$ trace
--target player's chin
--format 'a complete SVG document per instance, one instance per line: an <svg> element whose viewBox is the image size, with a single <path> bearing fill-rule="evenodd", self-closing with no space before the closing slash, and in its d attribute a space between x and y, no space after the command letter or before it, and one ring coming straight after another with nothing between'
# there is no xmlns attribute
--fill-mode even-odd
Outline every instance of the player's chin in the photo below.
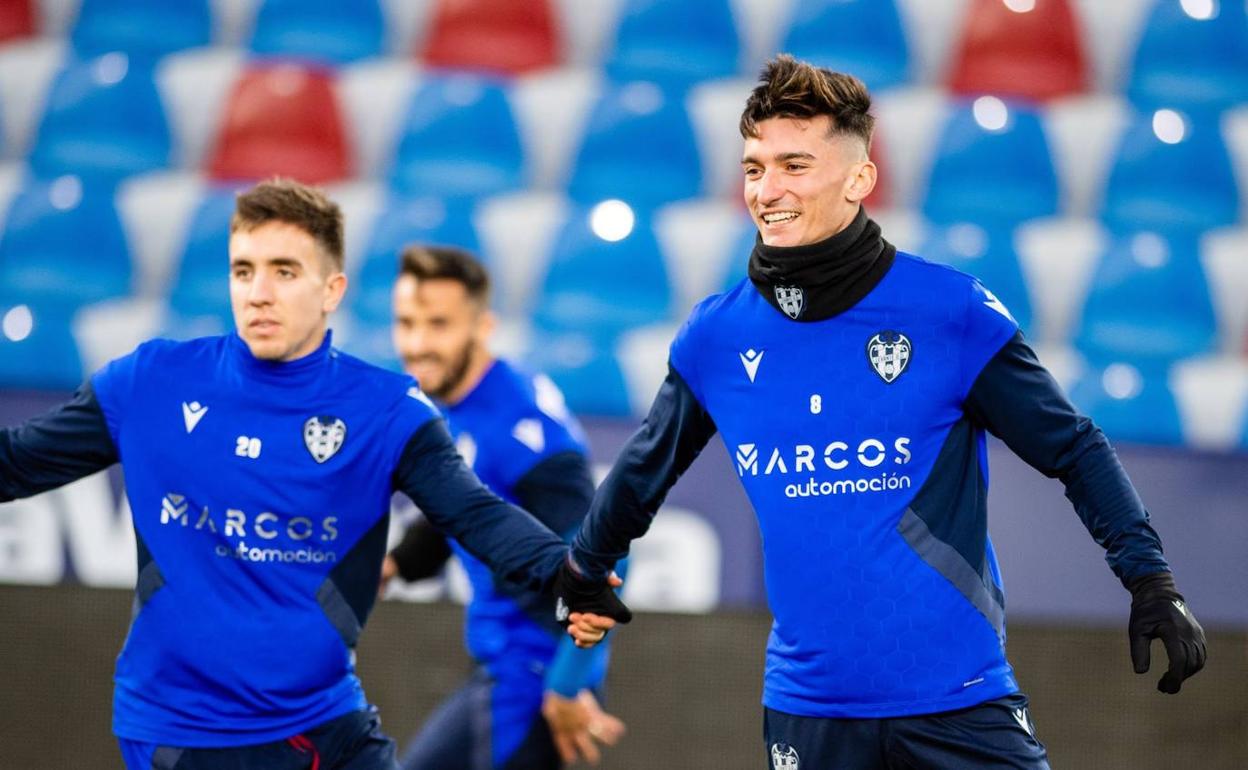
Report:
<svg viewBox="0 0 1248 770"><path fill-rule="evenodd" d="M271 361L279 361L284 359L289 348L284 339L273 336L260 336L251 334L244 336L244 340L253 356L257 359Z"/></svg>

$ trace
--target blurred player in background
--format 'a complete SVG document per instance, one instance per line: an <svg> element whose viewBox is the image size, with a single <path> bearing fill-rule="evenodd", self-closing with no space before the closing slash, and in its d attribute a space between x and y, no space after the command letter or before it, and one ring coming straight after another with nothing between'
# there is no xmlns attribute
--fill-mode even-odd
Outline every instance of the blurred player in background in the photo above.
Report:
<svg viewBox="0 0 1248 770"><path fill-rule="evenodd" d="M1004 597L986 523L986 430L1043 474L1061 479L1074 508L1133 597L1129 627L1130 651L1137 673L1148 670L1150 641L1160 637L1170 662L1158 688L1172 694L1205 664L1205 636L1179 595L1146 511L1102 432L1072 406L1029 347L1007 309L973 277L895 250L860 205L874 187L877 172L868 155L873 126L868 92L859 80L782 56L768 63L742 114L744 194L759 235L749 261L749 279L698 304L671 346L668 375L641 430L625 446L574 543L573 558L586 579L600 579L644 532L669 489L717 431L721 434L759 519L764 544L766 586L775 620L768 646L764 689L766 753L772 768L1046 768L1048 762L1005 654ZM613 623L575 614L573 630L591 640Z"/></svg>
<svg viewBox="0 0 1248 770"><path fill-rule="evenodd" d="M391 495L397 489L410 496L430 520L493 570L533 589L548 585L566 559L566 543L535 519L489 492L463 462L436 408L410 378L368 365L333 348L326 320L344 295L342 213L319 190L277 179L238 196L229 245L230 292L236 333L184 342L153 340L95 373L66 404L0 434L0 501L33 495L122 462L137 541L138 572L132 624L116 666L113 727L129 770L223 768L246 770L395 768L395 744L383 734L354 672L353 648L374 603L386 543Z"/></svg>
<svg viewBox="0 0 1248 770"><path fill-rule="evenodd" d="M596 765L600 757L597 743L614 744L625 730L622 722L600 709L594 690L601 685L606 671L606 645L580 650L555 619L552 598L496 577L487 565L419 517L384 562L383 583L396 575L410 581L436 576L453 553L465 567L474 594L467 608L466 646L480 667L473 678L441 705L415 738L402 759L403 770L547 770L583 758ZM572 536L585 514L593 494L593 482L583 432L566 408L562 395L548 377L526 375L490 352L490 341L496 322L489 308L490 280L485 268L469 253L455 248L413 246L404 251L393 294L394 344L406 370L443 409L461 455L491 490L530 512L552 530Z"/></svg>

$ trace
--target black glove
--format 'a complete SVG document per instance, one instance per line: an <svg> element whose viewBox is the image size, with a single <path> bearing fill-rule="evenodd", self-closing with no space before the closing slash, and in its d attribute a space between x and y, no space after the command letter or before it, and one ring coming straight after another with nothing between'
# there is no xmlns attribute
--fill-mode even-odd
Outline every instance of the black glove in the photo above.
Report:
<svg viewBox="0 0 1248 770"><path fill-rule="evenodd" d="M1204 631L1189 610L1175 586L1171 572L1161 572L1134 579L1127 586L1133 596L1128 630L1131 656L1135 672L1141 674L1149 671L1151 640L1161 638L1169 661L1169 667L1158 683L1158 691L1170 694L1179 693L1183 680L1194 675L1202 669L1206 660L1206 641Z"/></svg>
<svg viewBox="0 0 1248 770"><path fill-rule="evenodd" d="M557 621L565 627L570 625L569 616L571 612L590 613L611 618L622 624L630 622L633 614L620 599L606 580L595 580L587 578L576 571L565 558L556 573L552 588L556 601L555 609Z"/></svg>

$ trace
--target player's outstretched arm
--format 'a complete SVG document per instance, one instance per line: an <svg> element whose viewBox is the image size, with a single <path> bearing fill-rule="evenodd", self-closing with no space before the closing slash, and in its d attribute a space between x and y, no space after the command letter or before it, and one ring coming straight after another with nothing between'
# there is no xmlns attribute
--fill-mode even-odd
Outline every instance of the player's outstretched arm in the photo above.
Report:
<svg viewBox="0 0 1248 770"><path fill-rule="evenodd" d="M87 382L66 402L17 426L0 429L0 502L31 496L58 487L106 468L119 461L119 457L91 383Z"/></svg>
<svg viewBox="0 0 1248 770"><path fill-rule="evenodd" d="M1105 435L1091 420L1077 411L1019 333L988 362L971 387L965 406L970 417L1003 440L1017 455L1049 477L1061 479L1074 508L1096 542L1106 549L1106 561L1133 596L1129 630L1131 657L1137 674L1149 670L1149 642L1161 638L1171 664L1157 688L1165 693L1177 693L1183 680L1200 671L1207 655L1204 633L1175 587L1170 568L1162 554L1160 538L1149 523L1149 515Z"/></svg>
<svg viewBox="0 0 1248 770"><path fill-rule="evenodd" d="M409 439L394 474L394 487L409 496L432 524L490 567L493 572L505 579L534 590L548 589L560 564L565 560L568 550L563 540L525 511L504 501L486 488L459 455L442 419L436 418L424 423Z"/></svg>

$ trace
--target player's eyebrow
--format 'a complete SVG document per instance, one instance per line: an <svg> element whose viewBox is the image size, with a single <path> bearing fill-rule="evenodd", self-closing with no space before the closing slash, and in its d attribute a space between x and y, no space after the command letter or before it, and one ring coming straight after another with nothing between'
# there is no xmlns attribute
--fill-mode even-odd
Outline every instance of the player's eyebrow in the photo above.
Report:
<svg viewBox="0 0 1248 770"><path fill-rule="evenodd" d="M804 160L811 161L816 160L816 156L808 152L800 151L793 151L777 154L773 159L778 162L785 162L791 160ZM742 165L761 165L761 162L751 155L746 155L741 162Z"/></svg>

